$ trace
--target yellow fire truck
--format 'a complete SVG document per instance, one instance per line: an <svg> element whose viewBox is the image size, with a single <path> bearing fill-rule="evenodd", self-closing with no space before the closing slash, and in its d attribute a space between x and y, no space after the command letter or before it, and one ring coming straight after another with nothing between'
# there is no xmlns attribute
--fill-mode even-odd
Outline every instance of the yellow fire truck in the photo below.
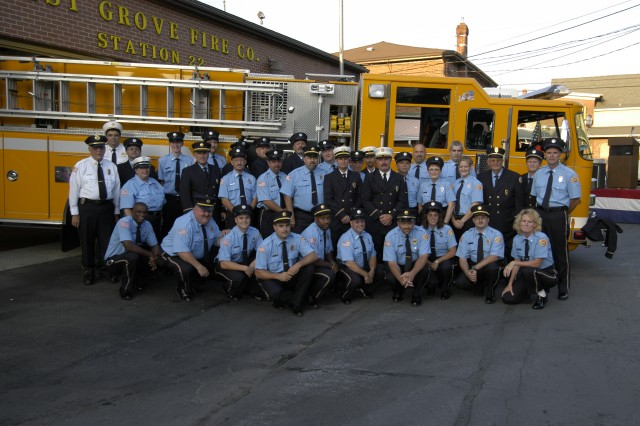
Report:
<svg viewBox="0 0 640 426"><path fill-rule="evenodd" d="M186 140L199 140L203 129L214 128L220 132L222 150L240 137L269 136L274 143L284 143L293 132L306 132L313 143L327 138L354 148L370 145L391 147L396 151L410 150L413 143L420 140L427 148L427 154L448 158L450 143L455 140L463 142L465 154L474 157L477 171L486 167L485 149L492 146L505 147L507 167L519 173L525 173L525 150L544 137L561 137L569 148L563 162L579 174L582 184L582 202L572 214L570 242L572 246L586 242L580 230L589 214L592 161L581 104L561 100L507 99L492 98L474 79L363 74L359 79L337 76L309 74L305 80L284 76L253 74L248 70L17 57L0 57L0 102L1 184L0 222L8 224L59 225L64 222L64 208L68 193L68 177L74 164L88 155L84 140L87 135L100 134L103 122L115 119L124 126L123 137L138 137L144 140L143 153L156 160L168 152L165 133L179 130L187 135Z"/></svg>

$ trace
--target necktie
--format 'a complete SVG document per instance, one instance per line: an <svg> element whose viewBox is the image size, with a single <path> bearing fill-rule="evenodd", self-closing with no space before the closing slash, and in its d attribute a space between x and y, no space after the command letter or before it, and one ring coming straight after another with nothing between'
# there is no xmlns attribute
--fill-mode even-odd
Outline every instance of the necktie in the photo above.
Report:
<svg viewBox="0 0 640 426"><path fill-rule="evenodd" d="M242 257L242 262L245 266L249 264L248 245L248 238L247 233L244 233L243 236Z"/></svg>
<svg viewBox="0 0 640 426"><path fill-rule="evenodd" d="M432 183L432 187L430 199L432 201L436 201L436 184L434 183Z"/></svg>
<svg viewBox="0 0 640 426"><path fill-rule="evenodd" d="M240 204L247 204L246 196L245 191L243 179L243 175L238 173L237 178L238 176L238 181L240 193Z"/></svg>
<svg viewBox="0 0 640 426"><path fill-rule="evenodd" d="M363 260L364 265L363 268L366 272L370 270L368 260L366 245L363 236L359 236L360 241L362 250Z"/></svg>
<svg viewBox="0 0 640 426"><path fill-rule="evenodd" d="M551 170L550 169L544 197L543 199L542 206L545 210L549 208L549 203L552 190L553 178L553 171Z"/></svg>
<svg viewBox="0 0 640 426"><path fill-rule="evenodd" d="M435 229L431 229L430 234L430 261L434 261L437 257L436 252Z"/></svg>
<svg viewBox="0 0 640 426"><path fill-rule="evenodd" d="M321 260L324 260L326 257L327 252L329 251L327 245L327 231L325 230L323 230L323 255Z"/></svg>
<svg viewBox="0 0 640 426"><path fill-rule="evenodd" d="M461 192L464 185L464 180L461 180L460 185L460 186L457 191L456 194L455 211L453 212L457 215L461 214L460 213L460 202Z"/></svg>
<svg viewBox="0 0 640 426"><path fill-rule="evenodd" d="M285 273L289 270L289 261L287 249L286 245L286 241L282 241L282 255L283 267Z"/></svg>
<svg viewBox="0 0 640 426"><path fill-rule="evenodd" d="M285 207L284 196L282 193L279 193L280 199L280 207L283 208ZM281 187L281 183L280 176L278 175L276 175L276 180L279 190Z"/></svg>
<svg viewBox="0 0 640 426"><path fill-rule="evenodd" d="M208 167L206 166L202 168L202 169L205 174L207 178L207 182L208 180L209 174Z"/></svg>
<svg viewBox="0 0 640 426"><path fill-rule="evenodd" d="M413 267L413 263L411 247L410 236L406 234L405 239L405 272L410 271L411 271Z"/></svg>
<svg viewBox="0 0 640 426"><path fill-rule="evenodd" d="M383 173L383 180L385 183L388 182L387 179L387 173Z"/></svg>
<svg viewBox="0 0 640 426"><path fill-rule="evenodd" d="M530 247L529 244L529 240L527 239L525 239L525 246L524 261L528 261L529 259L529 251Z"/></svg>
<svg viewBox="0 0 640 426"><path fill-rule="evenodd" d="M528 177L527 194L530 194L531 192L532 185L533 179L532 177Z"/></svg>
<svg viewBox="0 0 640 426"><path fill-rule="evenodd" d="M478 233L477 250L477 263L481 262L484 258L484 250L483 241L484 237L482 233Z"/></svg>
<svg viewBox="0 0 640 426"><path fill-rule="evenodd" d="M175 172L175 182L174 188L176 193L179 194L180 192L180 159L176 157Z"/></svg>
<svg viewBox="0 0 640 426"><path fill-rule="evenodd" d="M318 197L316 183L315 176L313 172L310 172L311 188L311 197L312 205L315 206L318 204Z"/></svg>
<svg viewBox="0 0 640 426"><path fill-rule="evenodd" d="M499 177L499 175L494 175L494 179L493 184L494 188L496 187L497 181Z"/></svg>
<svg viewBox="0 0 640 426"><path fill-rule="evenodd" d="M111 148L112 152L111 157L111 161L115 164L117 163L116 154L116 150L115 148Z"/></svg>
<svg viewBox="0 0 640 426"><path fill-rule="evenodd" d="M331 166L332 168L332 170L336 170L336 165L335 164Z"/></svg>
<svg viewBox="0 0 640 426"><path fill-rule="evenodd" d="M418 180L419 179L420 171L420 167L416 165L415 176Z"/></svg>
<svg viewBox="0 0 640 426"><path fill-rule="evenodd" d="M343 173L343 176L346 180L347 178L347 173Z"/></svg>
<svg viewBox="0 0 640 426"><path fill-rule="evenodd" d="M105 182L104 173L100 162L98 162L97 165L98 184L99 190L99 194L100 200L106 200L107 198L107 191Z"/></svg>
<svg viewBox="0 0 640 426"><path fill-rule="evenodd" d="M139 224L136 225L135 244L138 245L142 245L141 232L141 225Z"/></svg>
<svg viewBox="0 0 640 426"><path fill-rule="evenodd" d="M456 179L459 179L460 178L460 174L458 169L458 165L456 162L455 167L455 175Z"/></svg>
<svg viewBox="0 0 640 426"><path fill-rule="evenodd" d="M208 239L207 235L206 226L205 225L201 225L202 235L203 233L203 238L204 258L206 259L208 258L209 250Z"/></svg>

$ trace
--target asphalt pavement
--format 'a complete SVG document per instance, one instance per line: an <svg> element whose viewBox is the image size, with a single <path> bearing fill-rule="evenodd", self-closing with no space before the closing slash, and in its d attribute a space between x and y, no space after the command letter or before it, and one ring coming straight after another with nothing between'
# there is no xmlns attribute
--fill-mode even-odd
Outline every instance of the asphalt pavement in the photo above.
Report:
<svg viewBox="0 0 640 426"><path fill-rule="evenodd" d="M129 425L535 425L640 425L637 407L640 396L640 336L637 329L640 318L640 284L636 261L640 246L640 225L624 225L613 260L604 258L604 247L579 248L571 254L572 284L569 301L558 301L555 289L545 310L533 311L530 305L484 305L484 299L456 291L448 301L428 296L420 307L412 308L408 299L393 304L390 291L381 291L375 299L356 299L349 307L332 298L299 319L289 311L276 311L269 303L254 300L228 301L217 283L209 283L191 304L177 301L173 279L165 276L127 303L118 297L118 285L99 280L94 286L83 286L78 254L39 264L0 271L0 424Z"/></svg>

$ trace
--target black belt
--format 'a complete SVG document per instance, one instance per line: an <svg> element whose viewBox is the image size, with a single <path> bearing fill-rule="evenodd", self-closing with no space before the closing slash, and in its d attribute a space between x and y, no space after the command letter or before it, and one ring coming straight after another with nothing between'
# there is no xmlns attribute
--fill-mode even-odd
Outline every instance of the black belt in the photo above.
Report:
<svg viewBox="0 0 640 426"><path fill-rule="evenodd" d="M311 213L310 211L302 210L304 209L294 208L294 212L303 212L308 214L312 214Z"/></svg>
<svg viewBox="0 0 640 426"><path fill-rule="evenodd" d="M146 214L149 215L155 216L159 216L161 215L161 211L147 211Z"/></svg>
<svg viewBox="0 0 640 426"><path fill-rule="evenodd" d="M166 197L170 198L168 197L180 198L180 195L166 194L165 193L165 197Z"/></svg>
<svg viewBox="0 0 640 426"><path fill-rule="evenodd" d="M95 200L84 198L80 198L80 204L89 204L100 205L110 203L114 202L110 199L106 200Z"/></svg>
<svg viewBox="0 0 640 426"><path fill-rule="evenodd" d="M567 209L568 208L564 206L560 207L553 207L545 208L539 204L537 204L537 209L547 212L557 212L566 211Z"/></svg>

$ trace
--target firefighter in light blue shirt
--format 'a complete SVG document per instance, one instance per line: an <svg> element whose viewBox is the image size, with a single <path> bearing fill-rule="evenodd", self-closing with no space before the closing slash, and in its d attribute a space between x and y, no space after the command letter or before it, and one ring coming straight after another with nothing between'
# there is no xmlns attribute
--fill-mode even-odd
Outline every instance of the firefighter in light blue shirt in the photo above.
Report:
<svg viewBox="0 0 640 426"><path fill-rule="evenodd" d="M472 215L471 208L472 207L483 203L483 185L479 180L470 174L472 160L468 157L464 156L459 160L458 167L461 177L455 181L452 188L455 195L455 201L451 223L453 229L458 242L462 234L473 226L470 220Z"/></svg>
<svg viewBox="0 0 640 426"><path fill-rule="evenodd" d="M162 211L163 222L162 227L162 235L166 236L171 228L176 218L182 215L183 211L180 199L180 177L184 168L192 165L195 161L193 157L182 154L181 150L184 144L184 134L180 132L169 132L167 135L170 147L170 153L164 156L159 159L158 176L158 180L163 186L166 201Z"/></svg>
<svg viewBox="0 0 640 426"><path fill-rule="evenodd" d="M361 208L353 208L350 214L351 229L342 235L338 241L337 252L337 259L341 265L339 273L345 286L340 292L343 303L350 304L354 295L358 293L365 297L371 297L379 283L386 278L383 264L377 264L376 253L372 236L364 230L365 226L365 210Z"/></svg>
<svg viewBox="0 0 640 426"><path fill-rule="evenodd" d="M161 247L163 251L161 256L166 263L166 267L176 275L178 284L177 293L179 299L188 302L192 300L191 274L197 273L202 279L208 277L213 269L212 252L220 236L222 235L215 221L211 220L214 207L214 200L197 197L196 204L192 210L176 219L168 235L162 240Z"/></svg>
<svg viewBox="0 0 640 426"><path fill-rule="evenodd" d="M256 257L256 276L265 296L272 301L275 308L282 309L288 304L295 315L299 317L303 316L304 306L309 288L313 279L314 268L313 264L317 259L317 253L312 249L307 240L302 238L299 234L292 233L290 224L292 213L288 211L282 211L277 214L273 222L274 233L268 237L259 245Z"/></svg>
<svg viewBox="0 0 640 426"><path fill-rule="evenodd" d="M411 303L415 308L421 304L421 293L426 280L425 269L428 254L427 235L422 227L416 227L417 214L415 210L402 210L397 217L397 227L393 228L385 237L383 252L383 259L390 273L388 280L392 286L393 294L392 300L396 302L400 301L406 288L412 288L412 296Z"/></svg>
<svg viewBox="0 0 640 426"><path fill-rule="evenodd" d="M258 246L263 240L258 230L251 226L252 208L247 205L238 205L233 208L232 212L236 225L228 234L221 238L215 270L217 276L223 279L223 290L229 299L236 300L241 298L245 290L250 294L256 294L257 284L255 277L255 254Z"/></svg>
<svg viewBox="0 0 640 426"><path fill-rule="evenodd" d="M334 151L333 153L334 146L333 142L327 140L323 140L318 143L318 147L321 152L322 162L318 165L317 169L321 171L326 175L332 172L337 169L337 165L335 160Z"/></svg>
<svg viewBox="0 0 640 426"><path fill-rule="evenodd" d="M261 210L260 217L260 231L263 238L267 237L273 233L273 228L272 223L276 213L283 211L286 207L284 196L280 191L280 189L284 183L287 175L281 171L283 151L277 149L267 151L267 162L270 169L258 177L257 182L257 188L256 192L257 196L258 206Z"/></svg>
<svg viewBox="0 0 640 426"><path fill-rule="evenodd" d="M328 205L324 204L317 204L312 210L314 217L314 222L305 229L301 235L310 245L317 254L318 258L314 263L315 270L313 283L310 289L307 303L310 306L318 308L318 300L333 286L339 266L334 259L332 239L330 227L331 219L331 211Z"/></svg>
<svg viewBox="0 0 640 426"><path fill-rule="evenodd" d="M160 253L160 248L150 223L144 219L147 207L143 202L137 202L132 207L130 216L124 217L118 221L114 229L104 258L111 272L116 275L121 275L120 297L124 300L132 300L134 287L140 292L143 288L140 271L142 259L147 260L148 269L155 271L158 266L158 260Z"/></svg>
<svg viewBox="0 0 640 426"><path fill-rule="evenodd" d="M305 165L294 170L287 176L280 192L285 195L285 201L287 210L292 211L293 215L291 222L293 228L293 232L300 233L313 222L313 216L311 210L315 205L324 203L324 172L317 169L319 152L318 148L314 147L308 147L304 153L304 159Z"/></svg>
<svg viewBox="0 0 640 426"><path fill-rule="evenodd" d="M219 139L219 133L214 130L208 130L202 133L202 137L203 141L207 142L211 145L210 150L210 155L207 162L217 168L221 175L224 167L227 163L226 157L216 152L218 147Z"/></svg>
<svg viewBox="0 0 640 426"><path fill-rule="evenodd" d="M440 203L445 210L443 212L443 223L449 223L454 210L456 200L452 185L448 180L441 178L441 173L444 162L441 157L435 156L429 158L426 162L427 174L426 179L421 182L418 194L418 199L419 213L422 213L423 206L431 201L436 201Z"/></svg>
<svg viewBox="0 0 640 426"><path fill-rule="evenodd" d="M424 228L426 233L429 248L427 285L429 292L440 289L440 299L445 300L450 297L450 287L453 281L455 266L457 263L455 258L457 243L452 228L444 223L443 218L445 215L442 204L436 201L428 201L424 206L425 215Z"/></svg>
<svg viewBox="0 0 640 426"><path fill-rule="evenodd" d="M534 295L536 299L532 309L543 309L548 300L547 293L551 288L557 284L558 277L553 262L552 248L548 236L542 232L542 221L539 214L533 209L524 209L515 217L514 228L518 234L513 239L512 252L513 259L504 269L504 275L509 281L502 294L502 301L507 304L514 304L529 300L529 295Z"/></svg>
<svg viewBox="0 0 640 426"><path fill-rule="evenodd" d="M256 178L245 170L247 155L245 150L241 148L235 148L230 151L231 163L234 169L221 179L218 196L227 211L227 216L226 224L229 229L236 225L232 213L234 206L245 204L255 208L257 203L256 190Z"/></svg>
<svg viewBox="0 0 640 426"><path fill-rule="evenodd" d="M499 261L504 258L504 240L502 234L496 229L489 227L489 220L490 214L487 206L477 205L471 208L472 219L474 227L465 232L459 242L456 254L459 261L460 271L455 280L455 285L460 289L472 291L479 295L485 295L485 303L490 304L495 303L496 299L494 293L500 274L500 268Z"/></svg>

